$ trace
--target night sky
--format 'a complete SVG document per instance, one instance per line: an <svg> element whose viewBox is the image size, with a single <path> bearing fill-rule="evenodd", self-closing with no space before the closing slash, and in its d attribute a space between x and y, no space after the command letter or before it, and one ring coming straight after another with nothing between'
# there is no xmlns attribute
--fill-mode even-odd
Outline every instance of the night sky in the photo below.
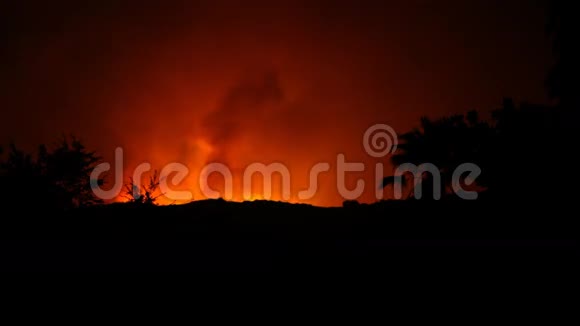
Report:
<svg viewBox="0 0 580 326"><path fill-rule="evenodd" d="M537 103L547 102L544 81L553 60L546 32L546 4L531 0L416 1L24 1L0 0L0 143L15 142L26 149L56 140L60 135L73 133L111 161L115 147L124 147L127 172L140 162L150 162L154 168L178 161L190 167L191 177L180 187L191 188L196 199L201 198L196 179L201 166L214 161L225 163L237 174L251 162L282 162L292 171L292 190L307 188L309 168L319 161L335 165L337 154L344 153L348 161L366 162L368 171L355 175L373 184L374 162L389 162L368 157L361 143L365 129L376 123L388 123L400 134L418 125L420 116L436 117L475 109L487 112L500 106L504 97ZM322 174L319 192L309 203L338 206L342 201L335 188L335 173ZM365 193L360 201L374 200L371 193Z"/></svg>

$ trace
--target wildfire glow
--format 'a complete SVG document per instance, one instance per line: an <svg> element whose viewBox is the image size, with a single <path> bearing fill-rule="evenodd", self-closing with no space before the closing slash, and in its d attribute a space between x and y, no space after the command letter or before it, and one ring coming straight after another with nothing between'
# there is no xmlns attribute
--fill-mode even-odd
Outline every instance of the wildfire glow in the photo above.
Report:
<svg viewBox="0 0 580 326"><path fill-rule="evenodd" d="M233 175L234 200L243 200L242 178L245 167L253 163L283 163L290 171L291 202L300 201L323 206L340 205L344 200L337 191L336 156L342 152L348 161L365 163L365 172L347 173L346 186L352 189L360 178L367 184L359 202L375 201L375 163L385 163L385 174L392 172L387 158L372 158L365 154L361 141L365 130L375 123L387 123L399 133L411 130L422 115L441 116L470 109L493 109L506 94L540 103L536 94L544 94L542 83L549 58L543 54L543 13L530 7L525 15L510 2L489 6L486 1L440 4L445 15L434 14L432 6L413 1L396 4L376 0L362 6L355 1L326 2L264 1L258 5L229 1L167 1L163 6L139 3L139 15L134 5L74 6L50 2L35 11L15 0L9 9L0 11L0 21L8 23L0 54L4 61L0 83L0 106L5 108L0 136L31 147L48 142L63 133L76 134L111 163L115 147L124 148L125 183L138 163L148 162L154 170L176 161L190 169L187 179L174 188L192 190L194 201L204 197L199 185L199 173L207 163L219 162L229 166ZM296 195L309 186L311 167L320 162L330 163L331 170L320 175L315 197L302 201ZM209 185L223 193L223 177L212 175ZM272 200L282 200L279 179L273 181ZM262 198L264 193L257 176L251 198ZM538 37L521 37L520 29L531 27L539 32ZM160 203L169 204L174 201L160 198ZM59 28L46 28L57 21ZM475 41L465 35L479 35ZM462 24L467 17L473 24Z"/></svg>

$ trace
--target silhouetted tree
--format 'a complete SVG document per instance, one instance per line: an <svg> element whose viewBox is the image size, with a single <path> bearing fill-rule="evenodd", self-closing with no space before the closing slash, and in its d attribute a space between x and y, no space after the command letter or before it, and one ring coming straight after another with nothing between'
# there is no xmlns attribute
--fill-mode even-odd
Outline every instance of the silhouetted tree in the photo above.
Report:
<svg viewBox="0 0 580 326"><path fill-rule="evenodd" d="M409 187L408 191L421 183L424 199L434 198L432 191L437 190L443 195L450 193L453 171L461 164L482 161L482 157L489 146L487 142L491 139L492 130L487 122L480 121L477 112L472 111L464 115L456 115L435 120L431 120L425 117L421 118L421 127L399 136L402 143L398 145L398 150L391 158L393 165L399 167L408 163L418 166L431 163L436 169L441 178L441 188L434 189L433 177L430 172L426 172L418 176L406 172L400 179L393 176L386 177L383 181L384 186L393 185L397 182L401 182Z"/></svg>
<svg viewBox="0 0 580 326"><path fill-rule="evenodd" d="M87 150L81 142L73 137L69 138L64 137L50 149L44 145L40 145L36 155L28 154L11 144L7 159L0 163L0 176L2 187L1 193L3 202L7 205L25 207L39 207L49 209L68 209L76 207L93 205L102 203L101 199L97 198L90 187L90 173L102 159L94 152ZM104 184L104 178L97 180L100 184Z"/></svg>
<svg viewBox="0 0 580 326"><path fill-rule="evenodd" d="M398 150L390 159L396 168L408 162L418 166L427 162L436 166L441 177L441 194L452 194L451 182L454 170L462 163L475 163L481 170L481 175L477 179L477 185L488 190L489 194L503 198L520 199L560 197L564 194L570 195L572 188L571 176L566 175L571 156L572 148L570 144L569 130L563 128L561 111L549 106L524 103L518 106L509 98L504 100L502 107L493 111L491 122L480 121L475 112L443 118L433 121L425 118L421 119L421 127L401 136L401 143ZM426 172L417 180L406 174L401 180L411 187L422 182L423 197L432 199L432 193L427 193L433 189L433 180L430 173ZM398 179L390 175L383 180L383 186L394 185ZM559 178L557 172L565 173Z"/></svg>

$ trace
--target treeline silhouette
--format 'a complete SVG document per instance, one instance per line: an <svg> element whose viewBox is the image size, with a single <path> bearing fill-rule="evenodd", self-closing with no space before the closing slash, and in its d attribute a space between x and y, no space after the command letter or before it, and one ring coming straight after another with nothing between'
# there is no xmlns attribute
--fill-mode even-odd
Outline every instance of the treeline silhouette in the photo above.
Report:
<svg viewBox="0 0 580 326"><path fill-rule="evenodd" d="M105 204L104 200L96 196L92 189L91 182L101 187L105 186L107 174L102 174L95 180L91 180L91 173L97 165L103 162L101 157L94 151L88 150L81 141L73 136L64 136L51 145L41 144L35 153L28 153L11 143L6 151L0 146L0 204L7 209L15 209L23 211L40 210L46 213L55 211L62 212L73 209ZM127 203L135 205L155 205L159 195L159 173L155 171L145 184L130 177L125 185L122 197Z"/></svg>
<svg viewBox="0 0 580 326"><path fill-rule="evenodd" d="M437 167L442 180L440 192L445 200L455 195L451 185L453 171L463 163L475 163L483 172L476 178L475 187L483 198L507 201L524 200L538 200L547 201L572 198L574 184L567 173L575 144L570 137L570 111L559 106L536 105L524 103L518 106L510 99L505 99L502 106L492 112L492 119L488 121L480 119L477 111L471 111L463 115L455 115L433 120L425 117L420 120L420 127L400 136L399 150L390 158L395 167L407 163L418 165L430 163ZM4 151L0 166L1 202L3 206L23 209L41 207L46 210L64 211L76 208L104 204L102 200L96 197L91 189L90 175L95 166L101 162L101 157L93 151L87 149L79 140L72 137L64 137L51 146L41 145L36 153L26 153L13 144ZM125 187L125 197L129 203L154 205L158 196L159 176L155 173L138 188L136 181L130 179ZM433 199L434 184L430 173L425 172L422 181L423 199ZM409 195L402 199L413 199L414 175L406 174L402 179ZM384 180L385 186L394 184L397 180L391 176ZM95 182L102 186L105 181L105 175Z"/></svg>

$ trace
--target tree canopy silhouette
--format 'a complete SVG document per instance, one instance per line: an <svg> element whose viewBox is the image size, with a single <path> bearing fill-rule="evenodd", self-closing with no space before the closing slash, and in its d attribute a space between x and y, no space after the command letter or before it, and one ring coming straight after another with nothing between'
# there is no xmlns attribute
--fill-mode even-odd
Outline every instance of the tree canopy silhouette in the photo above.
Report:
<svg viewBox="0 0 580 326"><path fill-rule="evenodd" d="M461 164L465 163L482 162L488 150L489 141L492 136L492 129L488 123L480 120L476 111L472 111L464 115L455 115L434 120L424 117L420 121L420 127L400 136L402 143L398 145L398 150L391 158L393 165L399 167L407 163L417 166L424 164L431 164L435 166L441 179L439 192L443 195L450 193L453 171ZM424 191L430 192L424 198L433 198L432 192L437 185L433 183L433 176L428 171L419 176L410 173L406 173L399 177L395 176L389 176L383 179L383 186L394 185L399 182L410 187L421 185Z"/></svg>
<svg viewBox="0 0 580 326"><path fill-rule="evenodd" d="M549 106L523 103L518 106L507 97L500 108L492 111L492 118L489 122L480 120L476 112L472 111L464 115L456 115L433 120L422 118L420 127L401 136L402 143L398 145L398 150L391 158L393 165L398 167L406 163L419 164L430 163L436 166L441 176L441 193L452 195L451 183L453 171L462 163L474 163L483 171L476 181L480 190L487 189L489 193L502 198L521 199L560 197L570 188L570 181L567 176L557 177L550 168L569 161L570 152L568 131L562 127L564 117L559 110ZM407 173L401 178L411 187L423 181L423 190L433 190L432 177L426 172L419 181L409 182ZM398 179L394 176L389 176L383 179L383 186L395 185Z"/></svg>
<svg viewBox="0 0 580 326"><path fill-rule="evenodd" d="M94 152L86 149L82 142L73 137L64 137L52 146L40 145L37 152L33 155L26 153L15 145L11 144L6 158L0 163L1 197L0 201L5 205L23 209L32 205L40 205L48 209L63 210L102 203L101 199L97 198L92 191L90 184L90 174L94 167L101 162L101 157ZM103 184L105 178L99 178L98 183Z"/></svg>

